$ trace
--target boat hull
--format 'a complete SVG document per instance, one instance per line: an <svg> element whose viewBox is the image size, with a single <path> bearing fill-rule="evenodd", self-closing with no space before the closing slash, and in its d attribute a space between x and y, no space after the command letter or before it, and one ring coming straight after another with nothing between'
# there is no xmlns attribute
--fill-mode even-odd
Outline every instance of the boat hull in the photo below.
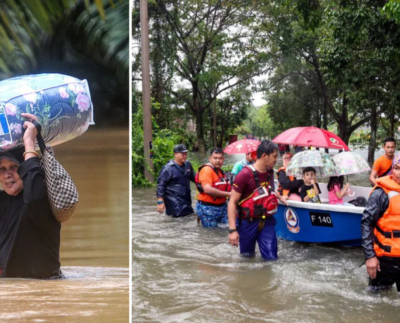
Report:
<svg viewBox="0 0 400 323"><path fill-rule="evenodd" d="M276 228L277 236L283 239L293 241L311 243L321 243L336 244L350 246L356 246L361 244L361 221L363 208L330 205L316 204L300 202L293 202L289 201L289 206L279 204L278 211L275 215L277 221Z"/></svg>

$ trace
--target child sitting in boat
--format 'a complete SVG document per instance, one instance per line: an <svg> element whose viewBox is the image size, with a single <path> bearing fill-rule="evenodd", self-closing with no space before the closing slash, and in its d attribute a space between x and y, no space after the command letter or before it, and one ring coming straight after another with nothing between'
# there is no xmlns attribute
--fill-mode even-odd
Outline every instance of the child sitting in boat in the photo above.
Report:
<svg viewBox="0 0 400 323"><path fill-rule="evenodd" d="M321 191L319 186L316 180L316 172L314 168L312 167L307 167L303 169L303 177L304 183L301 188L300 191L300 196L303 202L320 203L322 203L321 202L318 195L319 195Z"/></svg>
<svg viewBox="0 0 400 323"><path fill-rule="evenodd" d="M328 190L329 204L350 206L354 206L353 205L349 203L343 202L343 197L350 194L349 183L344 184L343 186L344 176L333 176L335 177L330 177L327 187Z"/></svg>

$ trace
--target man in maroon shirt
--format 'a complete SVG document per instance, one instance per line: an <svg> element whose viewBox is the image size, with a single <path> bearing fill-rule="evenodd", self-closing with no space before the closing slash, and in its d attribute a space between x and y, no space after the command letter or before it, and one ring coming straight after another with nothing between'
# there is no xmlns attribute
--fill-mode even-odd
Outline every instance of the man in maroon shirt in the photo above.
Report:
<svg viewBox="0 0 400 323"><path fill-rule="evenodd" d="M240 219L237 219L238 202L247 200L259 186L267 188L269 185L274 192L274 180L273 168L277 162L278 152L277 146L273 143L267 140L263 140L257 149L257 159L254 165L254 174L252 168L246 167L238 174L233 185L230 200L228 206L229 230L229 243L235 246L240 246L240 253L244 256L255 256L255 246L257 240L260 250L261 256L266 260L275 260L278 258L277 253L277 242L275 230L276 219L272 216L263 216L255 217L248 215L239 214ZM282 196L277 192L275 192L279 200L286 204L288 196Z"/></svg>

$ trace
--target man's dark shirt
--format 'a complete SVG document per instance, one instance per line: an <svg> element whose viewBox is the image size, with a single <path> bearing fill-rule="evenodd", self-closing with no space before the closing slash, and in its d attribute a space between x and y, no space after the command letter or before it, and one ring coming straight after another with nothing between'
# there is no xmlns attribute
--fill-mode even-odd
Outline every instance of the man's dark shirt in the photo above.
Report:
<svg viewBox="0 0 400 323"><path fill-rule="evenodd" d="M18 173L23 181L23 190L16 196L10 196L5 191L0 191L0 267L2 271L1 277L44 278L61 278L59 257L60 237L61 224L56 221L50 209L44 178L44 171L40 165L38 157L34 157L22 162L18 169Z"/></svg>
<svg viewBox="0 0 400 323"><path fill-rule="evenodd" d="M195 177L195 173L190 162L186 161L181 167L174 160L170 160L162 169L157 180L157 197L162 197L164 201L167 215L176 216L182 216L194 213L191 203L190 181L194 182Z"/></svg>
<svg viewBox="0 0 400 323"><path fill-rule="evenodd" d="M374 234L374 229L378 220L380 219L389 207L389 200L387 195L384 190L380 188L376 188L372 193L369 198L366 206L364 210L363 217L361 222L362 236L362 245L366 259L368 259L376 256L374 250L373 246Z"/></svg>

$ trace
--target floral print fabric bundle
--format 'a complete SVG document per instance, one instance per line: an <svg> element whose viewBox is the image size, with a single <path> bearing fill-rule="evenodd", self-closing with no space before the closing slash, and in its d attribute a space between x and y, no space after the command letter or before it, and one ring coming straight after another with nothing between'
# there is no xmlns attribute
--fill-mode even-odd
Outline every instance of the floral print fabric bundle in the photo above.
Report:
<svg viewBox="0 0 400 323"><path fill-rule="evenodd" d="M84 133L93 122L93 106L91 100L88 84L86 80L80 80L70 76L59 74L38 74L17 77L5 80L0 82L0 152L9 150L23 145L22 136L23 124L25 120L21 117L21 113L30 113L37 116L42 127L42 134L46 144L53 146L72 139Z"/></svg>

